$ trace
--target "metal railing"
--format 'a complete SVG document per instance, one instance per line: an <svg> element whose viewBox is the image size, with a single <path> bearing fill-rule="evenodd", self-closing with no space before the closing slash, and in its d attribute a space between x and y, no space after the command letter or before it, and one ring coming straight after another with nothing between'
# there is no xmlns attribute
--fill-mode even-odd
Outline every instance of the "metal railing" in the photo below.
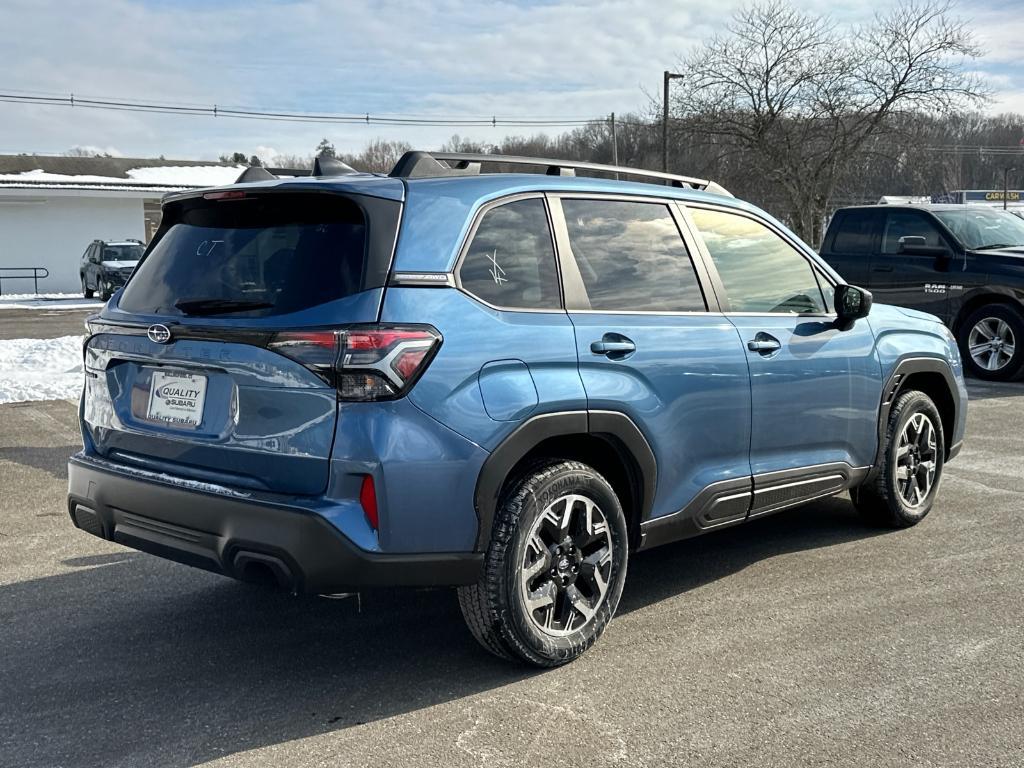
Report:
<svg viewBox="0 0 1024 768"><path fill-rule="evenodd" d="M38 294L38 280L48 278L49 274L48 269L41 267L0 267L0 295L3 294L3 280L29 279L33 280L34 289L34 293ZM28 274L6 274L8 273L30 273Z"/></svg>

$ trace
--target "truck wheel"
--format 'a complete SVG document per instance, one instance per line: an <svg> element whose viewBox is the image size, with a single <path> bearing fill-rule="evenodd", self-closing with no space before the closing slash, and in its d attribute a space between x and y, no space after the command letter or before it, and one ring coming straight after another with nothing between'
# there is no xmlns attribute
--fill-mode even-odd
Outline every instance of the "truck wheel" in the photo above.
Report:
<svg viewBox="0 0 1024 768"><path fill-rule="evenodd" d="M881 463L874 481L853 490L851 496L859 512L872 523L898 528L910 527L921 521L930 511L937 493L944 463L945 444L941 417L932 400L921 391L908 391L899 397L890 411Z"/></svg>
<svg viewBox="0 0 1024 768"><path fill-rule="evenodd" d="M92 298L94 294L93 290L88 288L86 278L82 275L81 281L82 291L84 298Z"/></svg>
<svg viewBox="0 0 1024 768"><path fill-rule="evenodd" d="M963 360L970 373L978 378L997 381L1007 381L1018 377L1024 367L1024 316L1011 306L994 304L979 308L970 314L960 326L958 340Z"/></svg>
<svg viewBox="0 0 1024 768"><path fill-rule="evenodd" d="M626 574L628 554L627 528L622 508L610 484L591 467L576 461L564 461L537 468L513 484L500 500L485 561L485 574L477 585L459 588L459 602L467 625L480 644L494 655L543 667L555 667L574 660L596 642L611 619L619 603Z"/></svg>

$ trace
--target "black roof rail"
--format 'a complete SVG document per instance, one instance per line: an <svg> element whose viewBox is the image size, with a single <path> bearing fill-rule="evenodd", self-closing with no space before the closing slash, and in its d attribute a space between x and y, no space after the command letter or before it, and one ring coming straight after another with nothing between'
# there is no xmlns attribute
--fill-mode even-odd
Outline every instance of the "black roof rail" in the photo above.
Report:
<svg viewBox="0 0 1024 768"><path fill-rule="evenodd" d="M272 168L254 166L246 168L237 179L235 183L249 183L275 180L282 176L298 176L327 177L353 175L363 175L359 171L334 157L327 155L320 155L315 158L312 170L304 169Z"/></svg>
<svg viewBox="0 0 1024 768"><path fill-rule="evenodd" d="M388 175L400 178L416 178L479 174L483 163L495 164L537 166L543 167L546 175L574 176L578 170L622 176L635 176L645 181L660 182L670 186L702 190L732 196L729 192L713 181L692 177L633 168L587 162L534 157L490 154L413 151L405 152Z"/></svg>

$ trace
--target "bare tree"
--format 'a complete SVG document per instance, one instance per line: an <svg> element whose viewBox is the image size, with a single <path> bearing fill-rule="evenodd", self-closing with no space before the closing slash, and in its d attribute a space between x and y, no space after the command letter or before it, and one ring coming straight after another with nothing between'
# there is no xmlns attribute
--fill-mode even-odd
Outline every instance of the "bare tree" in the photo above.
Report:
<svg viewBox="0 0 1024 768"><path fill-rule="evenodd" d="M353 155L343 155L342 160L357 170L375 173L389 173L403 153L413 148L407 142L399 141L391 141L378 138L371 141L360 153Z"/></svg>
<svg viewBox="0 0 1024 768"><path fill-rule="evenodd" d="M309 155L287 154L278 154L271 158L267 164L269 167L287 169L308 170L312 168L313 162L313 157Z"/></svg>
<svg viewBox="0 0 1024 768"><path fill-rule="evenodd" d="M804 239L815 242L838 185L849 176L866 152L878 151L878 138L901 127L896 117L910 112L943 116L985 99L986 91L978 78L964 69L962 61L981 55L964 23L951 17L949 3L911 0L854 29L839 29L830 19L799 11L777 0L739 10L726 31L691 51L678 65L685 78L676 92L675 112L684 117L692 135L700 136L719 158L732 154L742 155L747 174L757 174L780 189L788 208L786 216Z"/></svg>
<svg viewBox="0 0 1024 768"><path fill-rule="evenodd" d="M69 157L112 157L111 153L94 147L80 146L76 145L65 151L62 155Z"/></svg>

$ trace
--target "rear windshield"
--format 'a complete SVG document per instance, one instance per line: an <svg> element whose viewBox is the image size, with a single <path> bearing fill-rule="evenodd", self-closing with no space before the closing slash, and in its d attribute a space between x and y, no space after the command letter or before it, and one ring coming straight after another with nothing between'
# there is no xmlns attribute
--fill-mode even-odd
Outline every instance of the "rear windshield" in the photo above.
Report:
<svg viewBox="0 0 1024 768"><path fill-rule="evenodd" d="M240 199L186 201L167 213L175 220L132 276L118 304L122 310L139 313L259 317L290 313L349 296L361 290L366 262L366 227L361 210L355 203L341 196L322 194L253 195Z"/></svg>
<svg viewBox="0 0 1024 768"><path fill-rule="evenodd" d="M138 261L142 256L144 250L142 244L112 245L108 244L103 246L101 257L103 261Z"/></svg>

